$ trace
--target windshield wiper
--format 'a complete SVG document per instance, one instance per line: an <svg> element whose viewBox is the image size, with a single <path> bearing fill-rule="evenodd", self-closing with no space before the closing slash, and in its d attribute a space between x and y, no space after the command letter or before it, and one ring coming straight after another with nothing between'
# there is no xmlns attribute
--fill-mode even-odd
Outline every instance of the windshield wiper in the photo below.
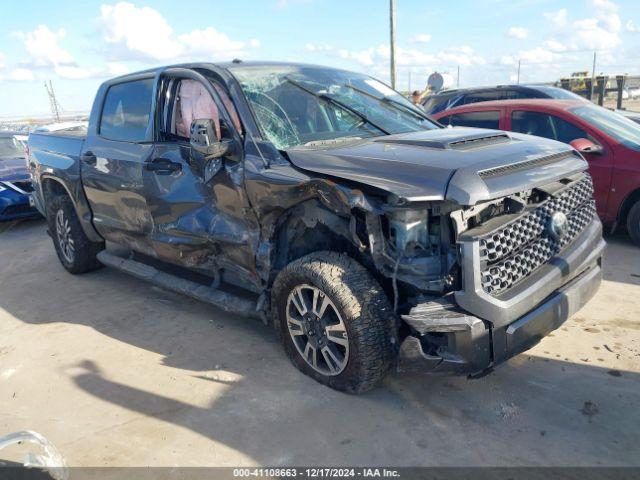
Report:
<svg viewBox="0 0 640 480"><path fill-rule="evenodd" d="M385 96L379 97L366 91L354 86L349 84L345 84L345 88L346 87L364 95L384 103L393 105L400 108L406 112L422 120L428 120L430 123L434 122L425 114L423 114L417 110L410 107L390 97Z"/></svg>
<svg viewBox="0 0 640 480"><path fill-rule="evenodd" d="M285 81L305 92L315 97L338 106L338 107L351 113L359 118L364 122L369 124L384 134L389 136L390 132L389 132L372 121L365 115L355 109L327 94L314 92L313 90L309 89L298 82L287 77L283 77Z"/></svg>

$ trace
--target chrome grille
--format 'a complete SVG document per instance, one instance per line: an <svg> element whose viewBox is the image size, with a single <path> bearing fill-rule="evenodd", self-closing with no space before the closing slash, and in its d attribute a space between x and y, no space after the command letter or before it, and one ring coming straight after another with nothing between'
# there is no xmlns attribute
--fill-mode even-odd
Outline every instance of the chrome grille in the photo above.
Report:
<svg viewBox="0 0 640 480"><path fill-rule="evenodd" d="M503 293L528 276L558 253L584 230L596 215L592 181L587 174L585 177L565 189L559 196L546 201L542 205L494 231L479 238L482 289L493 296ZM563 212L568 218L568 231L559 242L555 240L547 234L546 230L551 216L555 212Z"/></svg>

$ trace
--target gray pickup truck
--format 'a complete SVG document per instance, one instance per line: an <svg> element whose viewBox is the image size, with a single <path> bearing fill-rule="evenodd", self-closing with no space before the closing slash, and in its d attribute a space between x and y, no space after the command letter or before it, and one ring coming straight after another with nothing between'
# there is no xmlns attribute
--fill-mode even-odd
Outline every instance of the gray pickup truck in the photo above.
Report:
<svg viewBox="0 0 640 480"><path fill-rule="evenodd" d="M302 372L331 387L356 394L376 386L393 365L399 369L478 375L535 344L592 298L601 281L604 244L585 160L567 145L545 139L505 132L465 128L443 128L389 87L366 75L312 65L234 62L226 64L195 63L148 70L104 82L95 98L87 134L31 134L29 148L37 208L46 216L57 255L67 271L78 274L106 265L210 303L226 311L259 318L279 330L287 354Z"/></svg>

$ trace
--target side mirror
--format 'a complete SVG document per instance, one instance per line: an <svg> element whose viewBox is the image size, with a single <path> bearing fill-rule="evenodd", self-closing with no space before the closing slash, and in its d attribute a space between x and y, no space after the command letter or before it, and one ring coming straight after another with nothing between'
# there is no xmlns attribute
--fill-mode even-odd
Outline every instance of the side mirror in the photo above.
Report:
<svg viewBox="0 0 640 480"><path fill-rule="evenodd" d="M230 142L222 141L218 138L214 122L212 119L196 119L191 123L190 130L190 145L192 149L201 154L206 158L218 158L224 156L229 150Z"/></svg>
<svg viewBox="0 0 640 480"><path fill-rule="evenodd" d="M570 145L575 149L582 154L602 154L604 150L603 151L603 147L595 143L588 139L584 138L579 138L570 142Z"/></svg>

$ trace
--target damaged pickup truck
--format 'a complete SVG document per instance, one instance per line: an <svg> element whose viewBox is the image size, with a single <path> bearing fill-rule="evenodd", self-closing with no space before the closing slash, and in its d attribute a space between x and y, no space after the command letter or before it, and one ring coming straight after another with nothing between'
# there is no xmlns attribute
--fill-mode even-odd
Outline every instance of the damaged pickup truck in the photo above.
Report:
<svg viewBox="0 0 640 480"><path fill-rule="evenodd" d="M391 368L477 375L530 347L566 320L593 296L601 282L604 245L586 162L574 149L558 142L514 133L466 128L442 128L390 88L367 75L303 64L233 62L226 64L188 64L145 71L106 81L99 89L91 113L87 135L38 133L30 135L29 148L37 208L46 216L56 252L63 266L71 273L83 273L105 265L218 306L225 311L260 318L280 331L286 353L302 372L331 387L356 394L376 386Z"/></svg>

